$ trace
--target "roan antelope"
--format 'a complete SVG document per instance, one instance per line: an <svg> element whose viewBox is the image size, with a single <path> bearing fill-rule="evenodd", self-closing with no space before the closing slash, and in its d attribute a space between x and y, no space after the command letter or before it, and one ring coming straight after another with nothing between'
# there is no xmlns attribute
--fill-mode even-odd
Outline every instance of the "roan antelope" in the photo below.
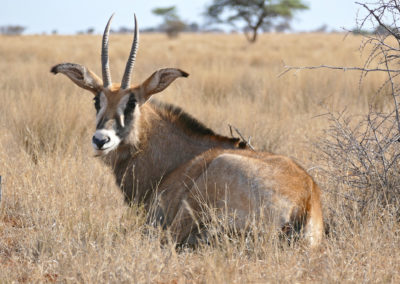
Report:
<svg viewBox="0 0 400 284"><path fill-rule="evenodd" d="M320 198L320 189L306 171L287 157L265 152L254 152L238 139L225 137L215 133L177 107L160 103L153 99L153 95L164 90L178 77L188 77L188 73L174 68L161 69L152 74L145 82L137 86L131 86L131 76L136 56L139 38L136 17L133 43L121 84L112 84L109 66L108 43L111 17L107 24L103 35L101 56L102 66L102 80L86 67L78 64L64 63L54 66L50 72L64 74L80 87L93 92L96 111L96 130L92 139L95 155L100 157L113 169L117 183L124 194L127 203L143 203L147 210L154 208L153 215L158 224L169 229L176 243L183 243L199 231L196 218L203 214L202 209L205 205L217 212L226 212L232 216L232 224L236 230L245 231L248 219L263 216L279 229L285 231L301 224L304 228L304 235L311 247L317 246L321 241L323 230L323 222Z"/></svg>

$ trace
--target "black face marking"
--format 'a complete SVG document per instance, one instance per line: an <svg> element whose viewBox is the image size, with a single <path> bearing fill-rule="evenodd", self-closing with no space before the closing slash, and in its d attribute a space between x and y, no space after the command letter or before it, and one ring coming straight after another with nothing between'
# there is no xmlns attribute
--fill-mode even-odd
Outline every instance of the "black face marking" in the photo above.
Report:
<svg viewBox="0 0 400 284"><path fill-rule="evenodd" d="M96 95L93 100L94 100L94 104L96 111L96 113L98 113L101 107L100 104L100 95Z"/></svg>
<svg viewBox="0 0 400 284"><path fill-rule="evenodd" d="M108 119L107 118L103 116L104 117L101 117L97 125L96 124L96 128L97 130L105 128L106 123L110 120Z"/></svg>
<svg viewBox="0 0 400 284"><path fill-rule="evenodd" d="M125 119L129 114L132 114L137 102L135 97L134 94L135 93L131 93L129 97L129 99L126 105L124 112Z"/></svg>

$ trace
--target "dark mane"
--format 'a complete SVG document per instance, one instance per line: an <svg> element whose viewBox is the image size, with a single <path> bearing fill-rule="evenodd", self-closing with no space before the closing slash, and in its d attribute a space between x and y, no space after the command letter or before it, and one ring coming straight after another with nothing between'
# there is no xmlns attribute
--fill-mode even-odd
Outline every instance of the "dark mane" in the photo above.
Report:
<svg viewBox="0 0 400 284"><path fill-rule="evenodd" d="M152 100L151 103L162 117L167 120L175 123L183 130L190 135L199 136L205 136L212 140L216 140L222 142L226 142L232 144L236 148L246 148L246 142L242 141L238 138L231 138L217 134L211 129L207 127L202 123L187 113L179 107L170 104L159 102L161 101Z"/></svg>

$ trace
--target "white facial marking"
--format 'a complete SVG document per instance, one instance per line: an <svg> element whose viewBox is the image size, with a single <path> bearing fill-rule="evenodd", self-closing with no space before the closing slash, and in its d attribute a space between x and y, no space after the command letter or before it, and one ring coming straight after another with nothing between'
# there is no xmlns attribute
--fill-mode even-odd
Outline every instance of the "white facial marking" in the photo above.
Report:
<svg viewBox="0 0 400 284"><path fill-rule="evenodd" d="M96 117L96 125L98 124L101 118L104 114L106 110L107 106L107 99L103 92L101 92L99 96L100 102L100 109Z"/></svg>
<svg viewBox="0 0 400 284"><path fill-rule="evenodd" d="M115 131L114 129L110 130L104 129L100 129L95 132L94 137L95 138L99 140L103 140L105 139L110 140L102 146L100 150L96 144L92 142L92 145L94 149L95 153L96 156L100 156L108 154L109 152L113 150L118 146L121 141L119 137L117 136Z"/></svg>
<svg viewBox="0 0 400 284"><path fill-rule="evenodd" d="M125 127L124 120L124 115L123 114L118 116L120 123L120 125L124 128Z"/></svg>
<svg viewBox="0 0 400 284"><path fill-rule="evenodd" d="M116 112L117 112L118 118L122 127L125 127L124 122L124 112L127 104L129 100L130 94L128 94L121 98L121 99L119 103L118 104Z"/></svg>

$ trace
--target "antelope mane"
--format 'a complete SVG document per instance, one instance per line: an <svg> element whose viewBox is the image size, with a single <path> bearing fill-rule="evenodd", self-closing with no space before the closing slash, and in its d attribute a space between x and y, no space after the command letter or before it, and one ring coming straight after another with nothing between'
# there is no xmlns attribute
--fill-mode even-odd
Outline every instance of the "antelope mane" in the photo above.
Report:
<svg viewBox="0 0 400 284"><path fill-rule="evenodd" d="M169 121L185 133L190 136L201 138L201 137L216 141L222 142L226 143L231 144L239 148L246 148L246 143L242 141L238 138L230 138L216 133L211 129L206 126L201 122L189 114L179 107L174 105L158 101L159 100L152 99L150 103L151 103L154 108L163 120Z"/></svg>

